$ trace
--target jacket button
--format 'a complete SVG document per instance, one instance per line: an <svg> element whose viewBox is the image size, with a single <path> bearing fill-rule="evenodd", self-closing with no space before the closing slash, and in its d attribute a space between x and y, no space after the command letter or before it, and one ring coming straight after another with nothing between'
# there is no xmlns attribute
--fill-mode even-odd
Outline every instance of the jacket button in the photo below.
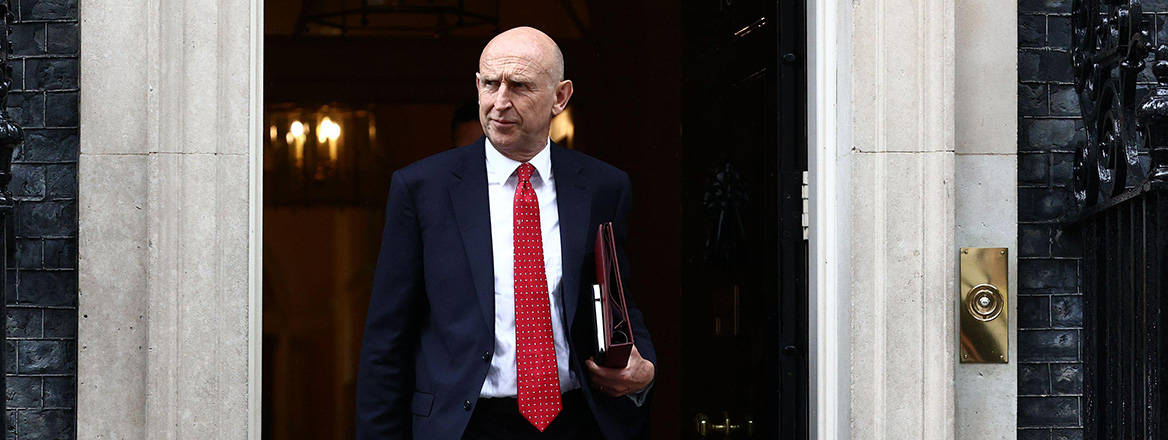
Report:
<svg viewBox="0 0 1168 440"><path fill-rule="evenodd" d="M464 400L463 405L464 410L469 411L471 410L472 406L472 404L470 400Z"/></svg>
<svg viewBox="0 0 1168 440"><path fill-rule="evenodd" d="M491 359L491 355L489 351L484 351L481 356L481 360L489 362Z"/></svg>

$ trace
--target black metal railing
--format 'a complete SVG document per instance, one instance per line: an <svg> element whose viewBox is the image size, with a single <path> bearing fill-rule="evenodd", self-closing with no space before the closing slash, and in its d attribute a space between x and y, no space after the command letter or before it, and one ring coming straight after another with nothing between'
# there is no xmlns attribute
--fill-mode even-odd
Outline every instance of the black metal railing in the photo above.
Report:
<svg viewBox="0 0 1168 440"><path fill-rule="evenodd" d="M0 0L0 76L0 251L0 306L0 316L7 318L6 304L3 299L7 297L5 290L8 285L6 278L8 255L14 251L14 242L9 235L13 232L12 219L15 202L7 186L12 179L11 166L13 152L23 139L23 132L20 126L13 121L8 112L8 96L12 86L13 74L9 59L12 53L12 45L8 36L12 31L13 16L9 0ZM7 411L0 411L0 426L8 427ZM6 376L0 373L0 388L7 397ZM0 340L7 340L7 325L0 326ZM0 365L7 365L6 350L0 350Z"/></svg>
<svg viewBox="0 0 1168 440"><path fill-rule="evenodd" d="M1084 363L1083 416L1086 439L1159 439L1168 433L1168 413L1163 406L1168 400L1162 383L1168 375L1168 326L1163 305L1168 301L1168 229L1168 46L1159 46L1152 69L1158 81L1144 98L1139 100L1137 78L1151 49L1148 28L1138 0L1075 0L1073 7L1072 62L1087 141L1076 151L1072 192L1076 203L1067 217L1069 226L1081 232L1084 253L1080 268L1084 302L1083 359ZM1150 155L1150 171L1141 166Z"/></svg>

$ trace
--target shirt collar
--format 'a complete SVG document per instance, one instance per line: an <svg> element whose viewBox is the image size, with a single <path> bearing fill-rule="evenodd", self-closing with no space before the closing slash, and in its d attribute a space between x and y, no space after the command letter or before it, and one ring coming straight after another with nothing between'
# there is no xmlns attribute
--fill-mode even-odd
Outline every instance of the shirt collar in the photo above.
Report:
<svg viewBox="0 0 1168 440"><path fill-rule="evenodd" d="M489 140L485 138L485 153L488 184L504 184L515 172L522 163L509 158L498 151ZM547 182L552 179L552 174L550 156L550 137L543 149L529 161L534 167L536 171L535 175L539 177L542 181Z"/></svg>

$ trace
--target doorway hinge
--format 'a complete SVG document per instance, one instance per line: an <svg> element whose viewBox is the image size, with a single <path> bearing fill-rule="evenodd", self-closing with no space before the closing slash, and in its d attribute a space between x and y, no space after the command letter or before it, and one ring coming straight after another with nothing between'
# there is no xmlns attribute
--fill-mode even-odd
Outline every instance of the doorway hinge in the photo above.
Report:
<svg viewBox="0 0 1168 440"><path fill-rule="evenodd" d="M808 171L803 171L802 174L801 195L802 203L802 228L803 240L809 240L809 212L808 208L809 204L808 199L809 201Z"/></svg>

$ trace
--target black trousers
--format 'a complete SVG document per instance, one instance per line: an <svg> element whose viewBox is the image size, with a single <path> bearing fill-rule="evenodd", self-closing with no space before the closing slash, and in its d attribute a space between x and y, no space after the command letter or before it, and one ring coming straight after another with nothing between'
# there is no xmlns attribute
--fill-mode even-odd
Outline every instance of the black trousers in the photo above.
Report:
<svg viewBox="0 0 1168 440"><path fill-rule="evenodd" d="M473 413L470 421L463 435L463 440L523 440L527 439L582 440L602 440L603 438L581 391L577 389L562 394L562 410L543 432L539 431L525 418L519 412L517 398L480 398Z"/></svg>

